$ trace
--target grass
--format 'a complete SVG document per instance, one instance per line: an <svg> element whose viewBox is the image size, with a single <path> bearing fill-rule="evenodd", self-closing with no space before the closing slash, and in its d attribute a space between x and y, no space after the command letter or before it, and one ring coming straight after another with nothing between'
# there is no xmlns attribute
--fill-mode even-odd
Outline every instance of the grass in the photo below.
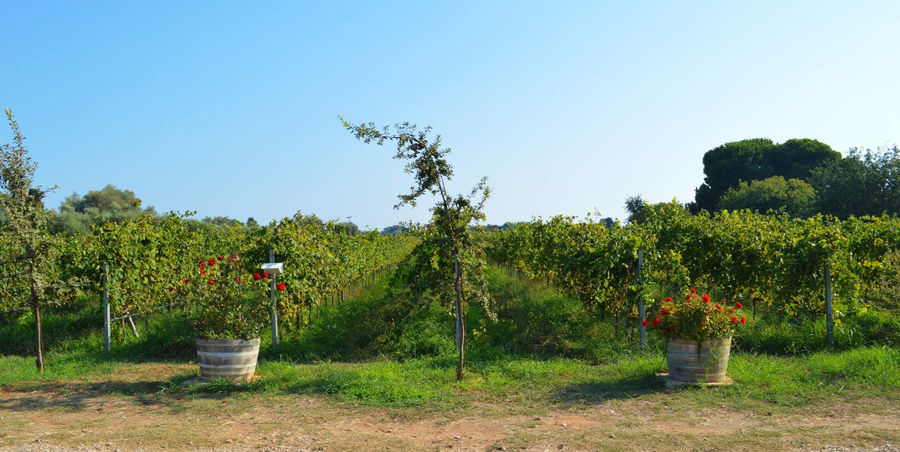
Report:
<svg viewBox="0 0 900 452"><path fill-rule="evenodd" d="M496 302L497 321L490 321L478 307L470 307L471 345L466 380L457 383L451 316L432 300L392 290L384 279L357 298L327 308L299 333L289 330L276 355L264 333L256 381L242 386L220 381L191 386L182 384L197 375L192 334L181 313L164 314L137 322L141 338L115 330L113 351L104 353L98 311L88 306L73 312L47 313L45 324L50 326L45 375L39 375L27 353L31 338L28 313L0 328L0 448L67 448L228 449L455 449L648 450L682 449L777 450L833 446L880 447L900 440L896 407L900 405L900 353L892 320L877 316L841 326L854 334L838 333L839 347L822 348L819 325L768 324L760 318L735 339L728 373L736 382L728 387L666 389L656 373L665 370L664 343L651 333L647 352L639 352L634 342L617 335L611 322L597 322L574 299L494 270L488 277Z"/></svg>
<svg viewBox="0 0 900 452"><path fill-rule="evenodd" d="M389 290L387 280L381 280L362 295L339 306L326 307L311 324L282 343L278 354L273 353L268 336L264 334L258 373L262 378L250 384L238 386L220 382L190 388L189 393L204 394L226 393L323 395L350 404L386 407L417 407L443 411L468 406L483 400L541 406L575 406L666 392L656 373L666 369L662 341L651 334L648 351L640 353L632 342L616 336L611 325L593 320L577 302L554 291L526 283L493 269L488 278L496 301L498 321L489 321L477 306L469 310L474 332L466 380L455 382L455 362L450 315L432 301L400 298ZM864 345L812 352L798 345L794 354L768 352L770 344L811 344L806 328L761 325L736 338L728 373L737 383L714 391L684 390L681 397L698 403L755 404L778 406L802 406L837 397L900 397L900 349L896 346ZM30 357L9 354L25 345L30 313L0 328L0 334L6 339L0 359L0 388L36 387L43 383L112 379L119 373L139 369L141 363L174 363L175 375L148 376L155 391L180 391L179 383L195 376L193 337L185 318L178 313L158 316L138 323L141 339L120 333L111 352L102 352L102 336L96 326L99 310L87 305L79 311L47 316L50 349L47 354L45 375L38 374ZM890 324L878 321L880 334L891 337ZM139 385L119 388L127 392L148 389Z"/></svg>

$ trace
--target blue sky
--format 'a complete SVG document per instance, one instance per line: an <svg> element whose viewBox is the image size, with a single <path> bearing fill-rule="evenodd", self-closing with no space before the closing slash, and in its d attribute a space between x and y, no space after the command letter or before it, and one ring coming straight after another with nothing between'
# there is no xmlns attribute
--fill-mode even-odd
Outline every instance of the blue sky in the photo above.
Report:
<svg viewBox="0 0 900 452"><path fill-rule="evenodd" d="M388 149L359 143L339 125L338 114L352 121L430 123L453 150L450 159L457 173L450 189L464 193L484 175L494 192L486 207L489 223L526 220L534 216L599 214L622 218L625 196L639 194L649 201L690 200L702 179L702 154L724 142L756 137L820 139L845 154L850 147L873 147L900 143L900 2L783 1L763 2L184 2L1 2L4 19L3 69L0 73L0 107L13 108L38 167L38 183L60 187L47 201L54 208L72 192L84 193L110 184L129 189L158 210L197 210L199 216L222 215L266 221L300 211L331 219L351 217L359 226L382 227L404 220L427 221L429 203L397 211L391 208L412 181Z"/></svg>

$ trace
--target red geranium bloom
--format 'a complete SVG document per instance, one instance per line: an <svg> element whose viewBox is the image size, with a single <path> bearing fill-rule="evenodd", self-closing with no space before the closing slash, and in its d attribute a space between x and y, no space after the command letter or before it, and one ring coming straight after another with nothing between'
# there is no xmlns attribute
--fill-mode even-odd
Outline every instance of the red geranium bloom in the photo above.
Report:
<svg viewBox="0 0 900 452"><path fill-rule="evenodd" d="M206 271L203 269L201 269L200 272L201 275L206 275Z"/></svg>
<svg viewBox="0 0 900 452"><path fill-rule="evenodd" d="M742 309L743 307L742 303L738 302L736 304L735 302L735 306L738 308L736 309Z"/></svg>
<svg viewBox="0 0 900 452"><path fill-rule="evenodd" d="M734 316L732 316L731 320L733 323L737 323L738 322L738 318Z"/></svg>
<svg viewBox="0 0 900 452"><path fill-rule="evenodd" d="M721 313L722 309L721 305L716 305L716 307L715 305L716 309L720 311Z"/></svg>
<svg viewBox="0 0 900 452"><path fill-rule="evenodd" d="M224 257L220 256L218 256L218 260L221 261L225 260L224 259Z"/></svg>
<svg viewBox="0 0 900 452"><path fill-rule="evenodd" d="M182 397L177 397L176 400L178 401L182 401Z"/></svg>
<svg viewBox="0 0 900 452"><path fill-rule="evenodd" d="M253 276L254 279L257 280L261 279L261 274L259 273L255 273Z"/></svg>
<svg viewBox="0 0 900 452"><path fill-rule="evenodd" d="M182 280L183 283L186 284L190 282L190 279L186 279Z"/></svg>
<svg viewBox="0 0 900 452"><path fill-rule="evenodd" d="M710 303L710 296L708 294L704 294L702 297L703 301L708 303L709 301Z"/></svg>
<svg viewBox="0 0 900 452"><path fill-rule="evenodd" d="M174 292L175 290L175 288L173 287L169 287L168 290L170 292Z"/></svg>
<svg viewBox="0 0 900 452"><path fill-rule="evenodd" d="M658 316L655 316L653 320L652 319L652 324L654 325L658 325L660 322L660 320Z"/></svg>
<svg viewBox="0 0 900 452"><path fill-rule="evenodd" d="M645 327L649 326L648 325L648 321L645 319L643 320L642 321L642 325Z"/></svg>
<svg viewBox="0 0 900 452"><path fill-rule="evenodd" d="M241 282L241 279L239 278L237 278L235 279L238 284L242 283Z"/></svg>
<svg viewBox="0 0 900 452"><path fill-rule="evenodd" d="M209 285L215 285L215 281L211 279L209 281Z"/></svg>
<svg viewBox="0 0 900 452"><path fill-rule="evenodd" d="M208 265L211 266L215 265L216 261L216 258L213 257L208 260Z"/></svg>
<svg viewBox="0 0 900 452"><path fill-rule="evenodd" d="M740 320L741 323L744 324L746 323L746 317L744 317L742 316Z"/></svg>
<svg viewBox="0 0 900 452"><path fill-rule="evenodd" d="M671 302L672 300L672 298L671 297L667 297L666 300L666 302Z"/></svg>
<svg viewBox="0 0 900 452"><path fill-rule="evenodd" d="M264 272L262 276L266 279L270 279L270 277L269 273L265 272Z"/></svg>
<svg viewBox="0 0 900 452"><path fill-rule="evenodd" d="M205 261L201 260L198 265L201 268L205 266Z"/></svg>
<svg viewBox="0 0 900 452"><path fill-rule="evenodd" d="M668 312L669 311L665 308L662 308L661 313L662 315L666 315Z"/></svg>
<svg viewBox="0 0 900 452"><path fill-rule="evenodd" d="M695 288L691 288L690 291L693 295L694 294L696 293L696 289Z"/></svg>
<svg viewBox="0 0 900 452"><path fill-rule="evenodd" d="M286 287L284 283L278 283L276 286L277 290L282 291L283 291L287 288Z"/></svg>
<svg viewBox="0 0 900 452"><path fill-rule="evenodd" d="M690 300L691 298L691 294L687 294L685 298L685 300Z"/></svg>

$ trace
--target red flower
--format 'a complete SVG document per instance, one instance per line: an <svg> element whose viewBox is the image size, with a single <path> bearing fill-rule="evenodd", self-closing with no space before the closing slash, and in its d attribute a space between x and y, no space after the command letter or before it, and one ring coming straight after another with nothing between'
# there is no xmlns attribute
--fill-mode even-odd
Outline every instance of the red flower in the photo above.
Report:
<svg viewBox="0 0 900 452"><path fill-rule="evenodd" d="M710 301L710 296L708 294L704 294L702 297L703 301L707 303L711 302Z"/></svg>
<svg viewBox="0 0 900 452"><path fill-rule="evenodd" d="M736 303L735 304L736 308L738 309L742 309L743 307L742 303L738 302Z"/></svg>
<svg viewBox="0 0 900 452"><path fill-rule="evenodd" d="M202 275L206 275L206 271L204 269L200 269L200 274Z"/></svg>
<svg viewBox="0 0 900 452"><path fill-rule="evenodd" d="M283 291L287 288L286 287L284 283L278 283L276 286L277 290L282 291Z"/></svg>
<svg viewBox="0 0 900 452"><path fill-rule="evenodd" d="M205 261L201 260L198 265L201 269L202 268L205 266Z"/></svg>
<svg viewBox="0 0 900 452"><path fill-rule="evenodd" d="M241 282L241 278L236 278L235 280L239 285Z"/></svg>
<svg viewBox="0 0 900 452"><path fill-rule="evenodd" d="M645 319L643 320L642 321L642 325L645 327L649 326L648 325L648 321Z"/></svg>
<svg viewBox="0 0 900 452"><path fill-rule="evenodd" d="M190 279L186 279L182 280L183 283L186 284L190 282Z"/></svg>
<svg viewBox="0 0 900 452"><path fill-rule="evenodd" d="M182 401L182 397L177 397L176 400L178 401Z"/></svg>
<svg viewBox="0 0 900 452"><path fill-rule="evenodd" d="M654 325L658 325L660 322L660 320L658 316L655 316L653 320L652 319L652 324Z"/></svg>
<svg viewBox="0 0 900 452"><path fill-rule="evenodd" d="M691 300L691 296L692 296L691 294L687 294L685 298L685 300Z"/></svg>
<svg viewBox="0 0 900 452"><path fill-rule="evenodd" d="M666 300L666 302L671 302L672 300L672 298L671 297L667 297Z"/></svg>
<svg viewBox="0 0 900 452"><path fill-rule="evenodd" d="M716 305L716 307L715 305L716 309L720 311L721 313L722 309L721 305Z"/></svg>
<svg viewBox="0 0 900 452"><path fill-rule="evenodd" d="M266 279L270 279L270 277L269 273L265 272L264 272L262 276Z"/></svg>
<svg viewBox="0 0 900 452"><path fill-rule="evenodd" d="M732 315L731 320L733 323L737 323L738 322L738 318L734 316L733 317Z"/></svg>
<svg viewBox="0 0 900 452"><path fill-rule="evenodd" d="M666 315L668 312L669 311L665 308L662 308L661 313L662 315Z"/></svg>
<svg viewBox="0 0 900 452"><path fill-rule="evenodd" d="M170 292L174 292L175 290L175 288L173 287L169 287L168 290Z"/></svg>
<svg viewBox="0 0 900 452"><path fill-rule="evenodd" d="M225 260L224 259L224 257L220 256L218 256L218 260L221 261Z"/></svg>
<svg viewBox="0 0 900 452"><path fill-rule="evenodd" d="M693 295L694 294L696 293L696 289L695 288L691 288L690 291Z"/></svg>
<svg viewBox="0 0 900 452"><path fill-rule="evenodd" d="M210 266L214 266L216 263L216 259L215 257L208 259L208 265Z"/></svg>
<svg viewBox="0 0 900 452"><path fill-rule="evenodd" d="M253 276L254 280L258 280L261 279L261 274L259 273L255 273Z"/></svg>
<svg viewBox="0 0 900 452"><path fill-rule="evenodd" d="M211 279L209 281L209 285L215 285L215 281Z"/></svg>
<svg viewBox="0 0 900 452"><path fill-rule="evenodd" d="M746 323L746 317L744 317L742 316L740 320L741 323L744 324Z"/></svg>

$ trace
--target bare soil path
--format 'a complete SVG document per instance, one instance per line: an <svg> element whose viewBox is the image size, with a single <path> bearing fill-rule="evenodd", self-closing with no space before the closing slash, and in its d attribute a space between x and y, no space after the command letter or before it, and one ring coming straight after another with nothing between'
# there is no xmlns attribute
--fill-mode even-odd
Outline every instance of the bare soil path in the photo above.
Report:
<svg viewBox="0 0 900 452"><path fill-rule="evenodd" d="M568 404L484 401L453 410L431 410L427 407L405 408L380 408L340 402L328 396L257 393L181 393L166 383L171 376L191 370L188 364L136 364L104 379L27 384L0 392L0 450L454 450L654 450L897 450L900 445L900 408L888 398L839 399L822 406L784 407L773 408L760 404L740 409L725 406L701 407L676 393L666 391L627 399L612 399L594 403Z"/></svg>

